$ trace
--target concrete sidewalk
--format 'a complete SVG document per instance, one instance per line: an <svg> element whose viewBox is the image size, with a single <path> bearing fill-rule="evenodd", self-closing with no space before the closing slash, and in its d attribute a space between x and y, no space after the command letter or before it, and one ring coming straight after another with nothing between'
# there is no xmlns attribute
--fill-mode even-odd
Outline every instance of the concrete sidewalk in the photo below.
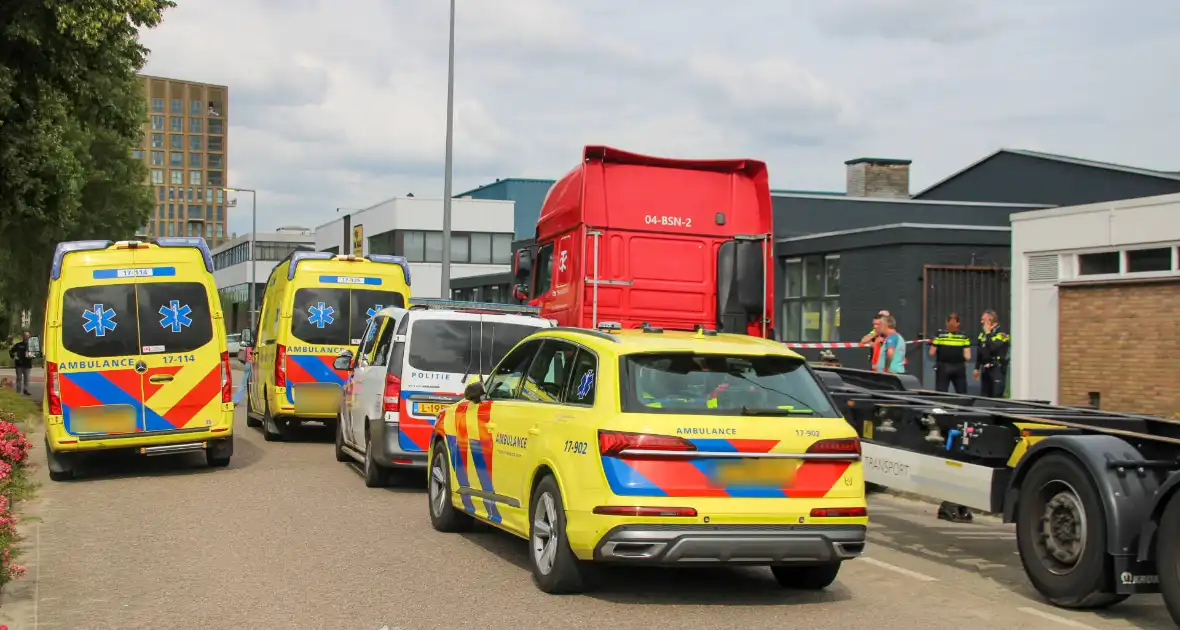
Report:
<svg viewBox="0 0 1180 630"><path fill-rule="evenodd" d="M35 367L31 369L29 379L30 383L36 382L40 383L44 382L44 367ZM12 368L0 368L0 380L7 378L10 382L15 379L15 370Z"/></svg>

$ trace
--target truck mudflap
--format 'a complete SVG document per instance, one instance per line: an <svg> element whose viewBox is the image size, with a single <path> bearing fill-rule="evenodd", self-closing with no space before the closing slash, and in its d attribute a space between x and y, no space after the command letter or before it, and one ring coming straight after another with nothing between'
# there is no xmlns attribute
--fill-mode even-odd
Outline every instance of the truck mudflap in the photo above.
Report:
<svg viewBox="0 0 1180 630"><path fill-rule="evenodd" d="M1140 451L1123 439L1108 435L1063 435L1046 437L1031 447L1014 469L1005 497L1003 517L1005 523L1015 523L1021 484L1038 461L1050 453L1063 451L1074 457L1086 470L1101 498L1106 529L1106 551L1112 558L1111 589L1118 594L1154 593L1159 591L1159 578L1153 561L1144 556L1142 545L1145 536L1149 536L1154 526L1149 526L1161 485L1154 471L1139 465L1146 461Z"/></svg>

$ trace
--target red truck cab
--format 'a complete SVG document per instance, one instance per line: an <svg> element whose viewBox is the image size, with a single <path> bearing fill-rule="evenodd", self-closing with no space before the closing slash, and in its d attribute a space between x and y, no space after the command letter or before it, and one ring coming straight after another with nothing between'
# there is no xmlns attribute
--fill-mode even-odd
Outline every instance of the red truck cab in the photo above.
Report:
<svg viewBox="0 0 1180 630"><path fill-rule="evenodd" d="M772 209L766 164L755 160L684 160L645 156L602 146L586 146L581 164L552 186L543 204L533 246L515 252L514 267L516 297L541 308L541 316L556 320L560 326L593 327L606 320L630 329L647 323L653 327L690 330L696 327L772 338L773 322L773 268Z"/></svg>

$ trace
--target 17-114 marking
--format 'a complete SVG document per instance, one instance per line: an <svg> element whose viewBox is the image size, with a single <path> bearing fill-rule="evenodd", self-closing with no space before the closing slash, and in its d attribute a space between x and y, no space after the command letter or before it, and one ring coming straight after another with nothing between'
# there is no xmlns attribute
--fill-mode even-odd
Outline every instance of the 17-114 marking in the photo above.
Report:
<svg viewBox="0 0 1180 630"><path fill-rule="evenodd" d="M644 219L645 225L656 225L666 227L677 227L692 228L692 217L683 217L663 215L645 215Z"/></svg>
<svg viewBox="0 0 1180 630"><path fill-rule="evenodd" d="M195 362L196 358L194 354L190 354L186 355L164 355L162 358L164 364L191 363Z"/></svg>

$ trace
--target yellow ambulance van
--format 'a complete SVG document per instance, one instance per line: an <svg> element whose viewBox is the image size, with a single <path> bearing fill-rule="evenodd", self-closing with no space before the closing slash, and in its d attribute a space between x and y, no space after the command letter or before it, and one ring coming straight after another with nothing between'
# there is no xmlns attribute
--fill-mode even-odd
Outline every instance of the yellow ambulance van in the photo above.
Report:
<svg viewBox="0 0 1180 630"><path fill-rule="evenodd" d="M335 358L346 349L355 352L369 321L382 307L406 307L410 299L410 269L405 257L373 254L363 257L297 250L273 269L268 279L254 328L243 331L243 342L253 346L247 394L247 426L262 427L267 441L282 440L305 419L329 424L336 421L343 390L347 385L348 373L333 368Z"/></svg>
<svg viewBox="0 0 1180 630"><path fill-rule="evenodd" d="M123 450L148 456L203 451L210 466L227 466L233 452L233 420L232 385L224 322L214 281L211 252L202 237L135 241L77 241L58 244L53 257L43 332L47 389L43 404L46 423L46 449L51 479L59 481L74 477L76 457L85 452Z"/></svg>

